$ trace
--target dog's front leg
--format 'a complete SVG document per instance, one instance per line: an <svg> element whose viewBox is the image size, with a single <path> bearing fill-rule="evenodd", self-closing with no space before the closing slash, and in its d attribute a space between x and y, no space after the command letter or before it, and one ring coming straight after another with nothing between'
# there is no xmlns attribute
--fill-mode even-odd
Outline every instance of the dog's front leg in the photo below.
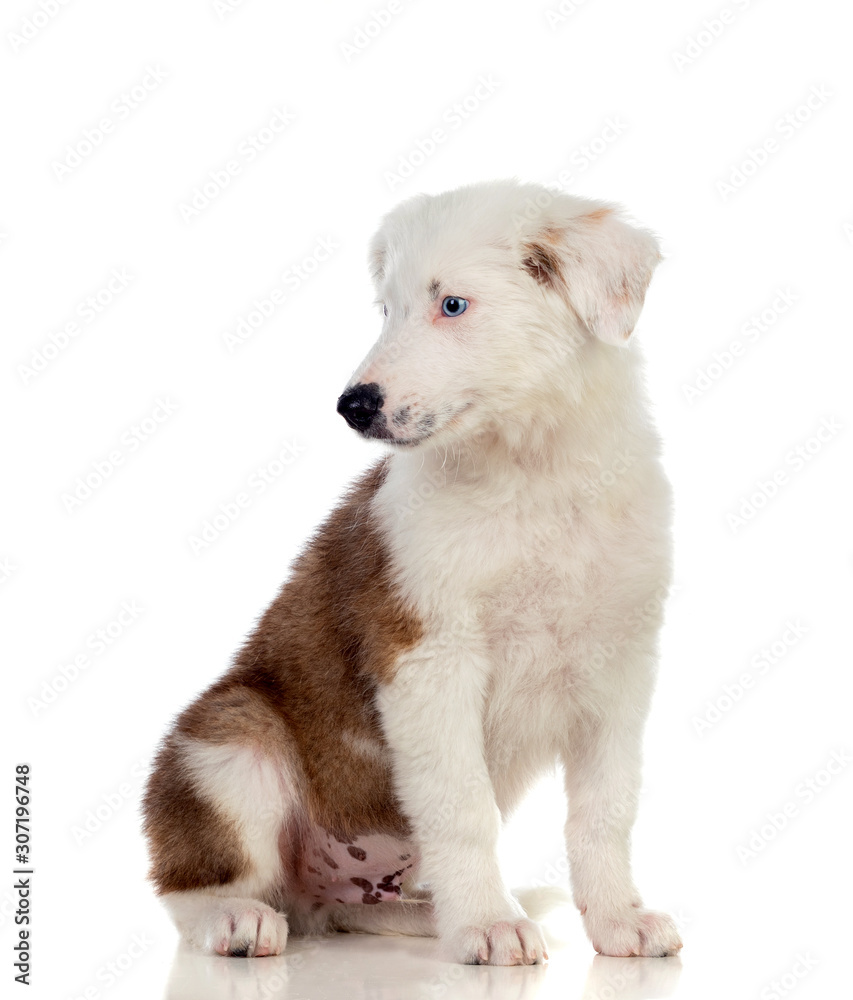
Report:
<svg viewBox="0 0 853 1000"><path fill-rule="evenodd" d="M392 751L397 791L421 851L421 877L430 884L439 936L450 959L468 964L514 965L542 963L547 957L543 935L504 886L496 856L501 820L484 755L483 708L489 665L474 643L428 639L399 659L392 679L380 688L379 703L385 733Z"/></svg>
<svg viewBox="0 0 853 1000"><path fill-rule="evenodd" d="M644 720L640 696L634 704L625 691L614 699L610 714L579 728L570 741L570 751L564 758L569 811L566 833L574 899L583 916L586 931L598 953L613 956L661 956L674 954L682 947L678 931L669 915L644 909L631 873L630 840L640 785L641 740Z"/></svg>

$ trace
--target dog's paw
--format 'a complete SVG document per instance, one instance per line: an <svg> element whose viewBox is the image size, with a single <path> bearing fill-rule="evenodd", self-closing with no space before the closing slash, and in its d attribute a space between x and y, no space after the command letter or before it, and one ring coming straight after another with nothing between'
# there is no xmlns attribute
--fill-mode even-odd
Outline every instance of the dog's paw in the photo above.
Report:
<svg viewBox="0 0 853 1000"><path fill-rule="evenodd" d="M662 957L675 954L681 949L682 943L677 929L673 921L667 914L643 909L637 906L615 914L595 912L590 908L584 916L586 931L596 951L603 955L621 957L637 956Z"/></svg>
<svg viewBox="0 0 853 1000"><path fill-rule="evenodd" d="M548 957L544 939L538 924L525 918L492 923L488 926L465 927L448 942L453 960L465 964L505 966L543 964Z"/></svg>
<svg viewBox="0 0 853 1000"><path fill-rule="evenodd" d="M208 924L204 938L204 950L224 956L243 957L258 957L282 954L288 935L288 925L286 917L259 901L238 899L222 899L212 905L208 917Z"/></svg>

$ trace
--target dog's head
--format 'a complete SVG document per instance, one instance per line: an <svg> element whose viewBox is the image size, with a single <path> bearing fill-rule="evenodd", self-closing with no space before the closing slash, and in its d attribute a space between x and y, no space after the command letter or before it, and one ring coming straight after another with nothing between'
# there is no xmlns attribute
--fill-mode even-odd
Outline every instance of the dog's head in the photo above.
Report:
<svg viewBox="0 0 853 1000"><path fill-rule="evenodd" d="M661 257L653 235L625 223L616 207L554 192L540 186L506 181L473 185L435 196L419 196L403 203L386 216L370 246L370 266L384 320L382 334L338 400L338 411L364 436L411 447L429 439L443 443L492 427L582 393L584 355L593 349L620 350L633 332L654 267Z"/></svg>

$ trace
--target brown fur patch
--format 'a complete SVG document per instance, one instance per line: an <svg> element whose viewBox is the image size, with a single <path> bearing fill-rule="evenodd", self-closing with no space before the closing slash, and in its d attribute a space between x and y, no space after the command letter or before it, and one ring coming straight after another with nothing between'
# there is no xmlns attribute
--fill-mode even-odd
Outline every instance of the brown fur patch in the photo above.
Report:
<svg viewBox="0 0 853 1000"><path fill-rule="evenodd" d="M183 765L180 751L168 737L158 752L143 804L144 830L148 838L151 858L150 876L160 893L195 889L202 886L226 884L242 876L247 870L247 861L243 854L237 829L229 819L221 815L196 792L191 777Z"/></svg>
<svg viewBox="0 0 853 1000"><path fill-rule="evenodd" d="M522 266L541 284L552 287L557 287L562 281L562 274L560 261L556 251L540 242L529 242L523 248L524 256L522 260Z"/></svg>
<svg viewBox="0 0 853 1000"><path fill-rule="evenodd" d="M608 216L612 214L613 210L606 207L600 207L588 213L584 216L582 218L594 221L596 222L601 221Z"/></svg>
<svg viewBox="0 0 853 1000"><path fill-rule="evenodd" d="M541 230L540 238L554 246L559 246L565 242L565 230L552 226L547 226Z"/></svg>
<svg viewBox="0 0 853 1000"><path fill-rule="evenodd" d="M236 658L234 667L184 711L176 723L176 733L210 743L250 746L293 770L306 800L296 808L314 825L323 828L344 844L367 832L409 836L409 824L400 811L374 698L378 681L391 678L398 655L419 641L422 626L395 592L387 553L369 504L385 477L384 460L367 472L326 520L296 562L292 574ZM231 881L246 865L235 852L233 832L196 795L186 776L180 777L173 751L159 756L145 799L146 831L151 841L152 875L161 892ZM221 837L223 850L213 849Z"/></svg>

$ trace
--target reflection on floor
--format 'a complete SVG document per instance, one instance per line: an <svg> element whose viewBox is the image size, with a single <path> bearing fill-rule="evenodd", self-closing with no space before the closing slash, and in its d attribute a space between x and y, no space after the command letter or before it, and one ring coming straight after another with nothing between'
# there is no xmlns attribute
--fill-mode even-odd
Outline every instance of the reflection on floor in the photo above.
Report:
<svg viewBox="0 0 853 1000"><path fill-rule="evenodd" d="M534 1000L547 1000L552 997L569 1000L650 1000L672 996L681 972L681 958L641 958L627 959L570 955L567 950L550 945L552 958L546 966L504 968L461 966L439 960L437 942L432 939L345 934L319 939L291 938L284 956L253 959L234 959L200 955L180 946L174 959L164 1000L345 1000Z"/></svg>

